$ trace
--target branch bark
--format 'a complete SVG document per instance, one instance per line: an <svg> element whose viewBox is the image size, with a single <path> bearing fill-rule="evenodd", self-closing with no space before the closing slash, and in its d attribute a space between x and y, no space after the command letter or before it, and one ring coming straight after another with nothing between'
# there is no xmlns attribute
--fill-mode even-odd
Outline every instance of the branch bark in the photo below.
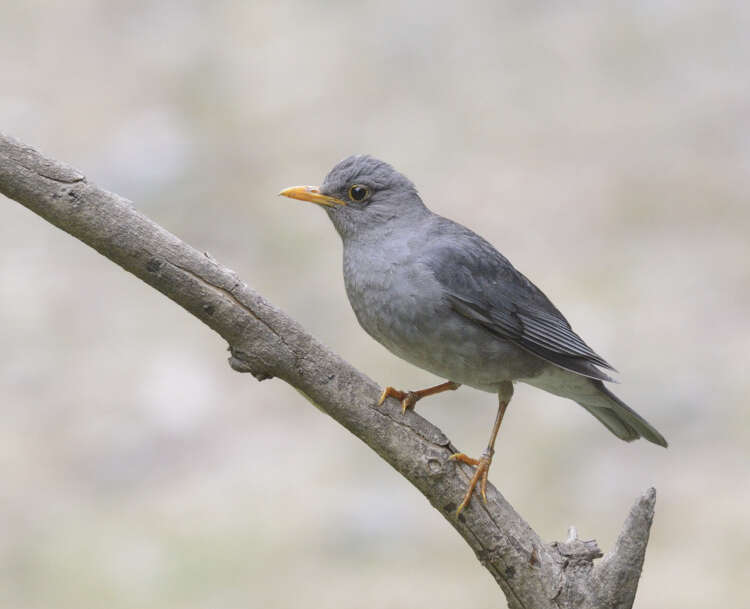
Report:
<svg viewBox="0 0 750 609"><path fill-rule="evenodd" d="M97 187L76 170L0 133L0 192L91 247L167 296L211 328L229 343L231 367L261 380L277 377L292 385L322 410L362 440L422 492L430 502L462 536L500 586L511 609L631 608L642 567L654 510L655 492L652 488L636 501L612 552L595 565L594 560L602 556L595 542L579 540L573 528L567 541L546 544L492 485L487 486L487 505L475 498L457 519L454 515L472 472L467 466L448 459L456 450L441 431L412 410L402 416L399 403L391 398L380 408L375 407L381 390L374 382L313 338L298 324L241 281L235 273L184 242L137 211L129 201Z"/></svg>

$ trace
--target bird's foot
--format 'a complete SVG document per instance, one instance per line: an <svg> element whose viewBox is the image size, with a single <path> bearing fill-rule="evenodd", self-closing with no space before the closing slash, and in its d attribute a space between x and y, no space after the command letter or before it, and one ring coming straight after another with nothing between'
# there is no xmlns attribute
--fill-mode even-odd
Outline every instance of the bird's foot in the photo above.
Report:
<svg viewBox="0 0 750 609"><path fill-rule="evenodd" d="M462 462L477 468L470 482L463 500L456 510L457 517L461 512L469 503L476 487L479 483L482 497L485 504L487 503L486 492L489 468L491 464L494 451L487 450L483 452L479 459L475 459L468 456L463 453L455 453L448 459Z"/></svg>
<svg viewBox="0 0 750 609"><path fill-rule="evenodd" d="M432 387L426 389L414 391L400 391L390 386L386 387L381 395L377 405L381 406L388 397L393 397L399 400L402 405L402 414L409 409L413 409L417 401L425 397L450 390L455 390L461 387L459 383L448 381L448 382Z"/></svg>
<svg viewBox="0 0 750 609"><path fill-rule="evenodd" d="M409 409L413 409L416 403L421 397L418 392L412 391L404 392L389 386L382 392L377 405L381 406L388 397L393 397L399 400L402 406L402 415Z"/></svg>

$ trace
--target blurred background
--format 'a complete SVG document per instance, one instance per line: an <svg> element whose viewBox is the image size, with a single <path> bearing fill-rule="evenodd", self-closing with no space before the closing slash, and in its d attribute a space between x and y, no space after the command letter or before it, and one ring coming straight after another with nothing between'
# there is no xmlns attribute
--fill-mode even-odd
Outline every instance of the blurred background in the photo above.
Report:
<svg viewBox="0 0 750 609"><path fill-rule="evenodd" d="M748 453L750 248L750 7L747 3L645 1L624 3L448 2L154 2L4 0L0 8L0 129L83 171L89 179L134 201L148 216L227 266L378 383L417 389L439 380L398 360L359 329L343 292L339 240L321 209L275 196L284 186L319 182L335 161L361 151L383 158L414 180L431 209L480 231L546 292L590 344L621 371L617 393L665 433L671 448L621 443L577 405L520 385L503 427L491 479L545 540L565 539L568 524L609 551L633 501L652 484L658 489L657 512L636 608L736 607L744 601L750 560ZM505 607L505 598L462 540L414 489L364 446L278 379L260 383L229 370L223 341L164 297L17 204L3 198L0 208L0 550L0 606L24 608L386 607ZM470 455L484 447L496 407L494 396L467 388L423 402L418 409Z"/></svg>

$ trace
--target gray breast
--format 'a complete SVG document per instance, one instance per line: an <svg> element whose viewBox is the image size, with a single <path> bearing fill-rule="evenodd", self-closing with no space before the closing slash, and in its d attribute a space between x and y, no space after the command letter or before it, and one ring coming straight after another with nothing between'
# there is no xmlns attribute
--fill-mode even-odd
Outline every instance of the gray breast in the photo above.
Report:
<svg viewBox="0 0 750 609"><path fill-rule="evenodd" d="M382 241L376 245L347 243L344 250L344 278L348 298L360 324L370 335L397 356L440 377L494 393L502 381L534 376L545 366L542 361L454 312L443 295L442 287L429 269L417 261L402 243L395 248Z"/></svg>

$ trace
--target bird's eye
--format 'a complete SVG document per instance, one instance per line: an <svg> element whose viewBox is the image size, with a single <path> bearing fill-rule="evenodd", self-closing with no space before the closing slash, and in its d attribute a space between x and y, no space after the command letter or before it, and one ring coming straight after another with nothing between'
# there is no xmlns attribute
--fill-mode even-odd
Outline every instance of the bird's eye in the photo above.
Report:
<svg viewBox="0 0 750 609"><path fill-rule="evenodd" d="M366 186L355 184L350 187L348 194L349 198L353 201L360 202L364 200L369 197L370 193L370 189Z"/></svg>

